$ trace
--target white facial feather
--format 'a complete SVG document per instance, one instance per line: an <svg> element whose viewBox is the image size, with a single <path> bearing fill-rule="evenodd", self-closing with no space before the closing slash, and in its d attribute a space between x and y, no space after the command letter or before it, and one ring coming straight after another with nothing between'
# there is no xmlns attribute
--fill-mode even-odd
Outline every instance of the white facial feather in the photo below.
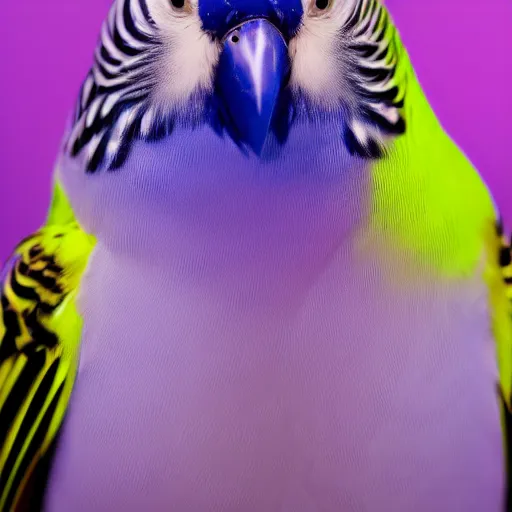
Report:
<svg viewBox="0 0 512 512"><path fill-rule="evenodd" d="M358 0L332 0L332 6L324 13L317 13L314 8L315 0L303 0L304 15L301 28L295 38L290 41L289 52L293 63L290 84L291 88L306 92L310 99L324 108L331 109L339 109L339 98L350 94L350 88L346 85L343 58L347 56L339 55L339 32L352 12Z"/></svg>
<svg viewBox="0 0 512 512"><path fill-rule="evenodd" d="M220 54L220 45L212 40L202 29L196 2L192 2L186 12L175 12L169 0L148 0L148 9L155 22L159 32L159 37L163 44L160 57L157 61L156 72L158 77L156 88L153 94L154 102L160 105L170 104L174 106L185 103L197 90L210 90L213 82L213 73Z"/></svg>

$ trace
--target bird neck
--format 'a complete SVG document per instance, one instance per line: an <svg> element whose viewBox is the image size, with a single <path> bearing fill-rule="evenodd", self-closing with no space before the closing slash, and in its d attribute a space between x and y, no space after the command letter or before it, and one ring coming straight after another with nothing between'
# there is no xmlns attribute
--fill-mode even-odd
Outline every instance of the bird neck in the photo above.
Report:
<svg viewBox="0 0 512 512"><path fill-rule="evenodd" d="M85 175L76 160L63 158L58 167L58 174L81 225L98 239L98 251L103 247L113 254L136 261L139 267L175 268L193 280L215 275L224 281L254 275L285 284L306 273L318 272L328 259L342 248L349 246L355 232L367 219L369 175L367 164L348 155L341 137L334 137L336 127L324 126L324 130L312 130L305 125L292 130L284 151L276 152L271 146L263 160L245 155L228 139L221 139L207 127L175 133L169 140L152 145L138 141L125 166L118 171Z"/></svg>

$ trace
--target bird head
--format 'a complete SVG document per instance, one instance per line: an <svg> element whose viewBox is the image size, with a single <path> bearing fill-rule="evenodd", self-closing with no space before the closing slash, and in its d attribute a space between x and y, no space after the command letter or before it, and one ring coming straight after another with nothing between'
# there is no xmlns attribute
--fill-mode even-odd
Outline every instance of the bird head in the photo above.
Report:
<svg viewBox="0 0 512 512"><path fill-rule="evenodd" d="M93 65L82 87L67 147L73 156L86 150L87 170L93 172L104 166L114 169L120 167L129 154L132 143L138 139L150 141L169 137L177 126L194 126L207 122L221 136L228 135L243 151L260 155L269 137L273 137L283 146L293 123L314 122L328 115L339 118L339 133L351 153L363 158L379 158L384 154L387 139L405 132L403 112L405 90L404 65L400 66L404 53L389 15L379 0L116 0L103 26Z"/></svg>

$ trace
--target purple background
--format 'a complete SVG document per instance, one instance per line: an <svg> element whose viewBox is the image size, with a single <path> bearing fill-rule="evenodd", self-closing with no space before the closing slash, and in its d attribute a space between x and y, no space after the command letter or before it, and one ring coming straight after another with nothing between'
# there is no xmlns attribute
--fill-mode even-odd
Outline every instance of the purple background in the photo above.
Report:
<svg viewBox="0 0 512 512"><path fill-rule="evenodd" d="M43 220L48 206L51 172L67 115L90 62L100 24L110 4L110 0L89 0L85 2L24 0L4 2L0 19L0 31L3 43L0 47L1 74L0 87L0 220L0 261L5 258L19 239L38 227ZM512 2L508 0L388 0L387 4L394 16L431 103L446 127L483 174L510 225L512 218L512 140L510 123L512 119L512 69L502 64L511 62L512 48Z"/></svg>

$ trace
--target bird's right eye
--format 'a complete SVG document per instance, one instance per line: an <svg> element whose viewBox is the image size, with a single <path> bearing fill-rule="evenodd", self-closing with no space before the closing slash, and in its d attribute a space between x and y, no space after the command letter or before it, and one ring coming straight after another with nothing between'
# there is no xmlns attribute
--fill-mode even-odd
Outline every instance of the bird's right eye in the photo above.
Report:
<svg viewBox="0 0 512 512"><path fill-rule="evenodd" d="M170 0L170 3L175 10L178 11L187 11L189 6L188 1L186 0Z"/></svg>

